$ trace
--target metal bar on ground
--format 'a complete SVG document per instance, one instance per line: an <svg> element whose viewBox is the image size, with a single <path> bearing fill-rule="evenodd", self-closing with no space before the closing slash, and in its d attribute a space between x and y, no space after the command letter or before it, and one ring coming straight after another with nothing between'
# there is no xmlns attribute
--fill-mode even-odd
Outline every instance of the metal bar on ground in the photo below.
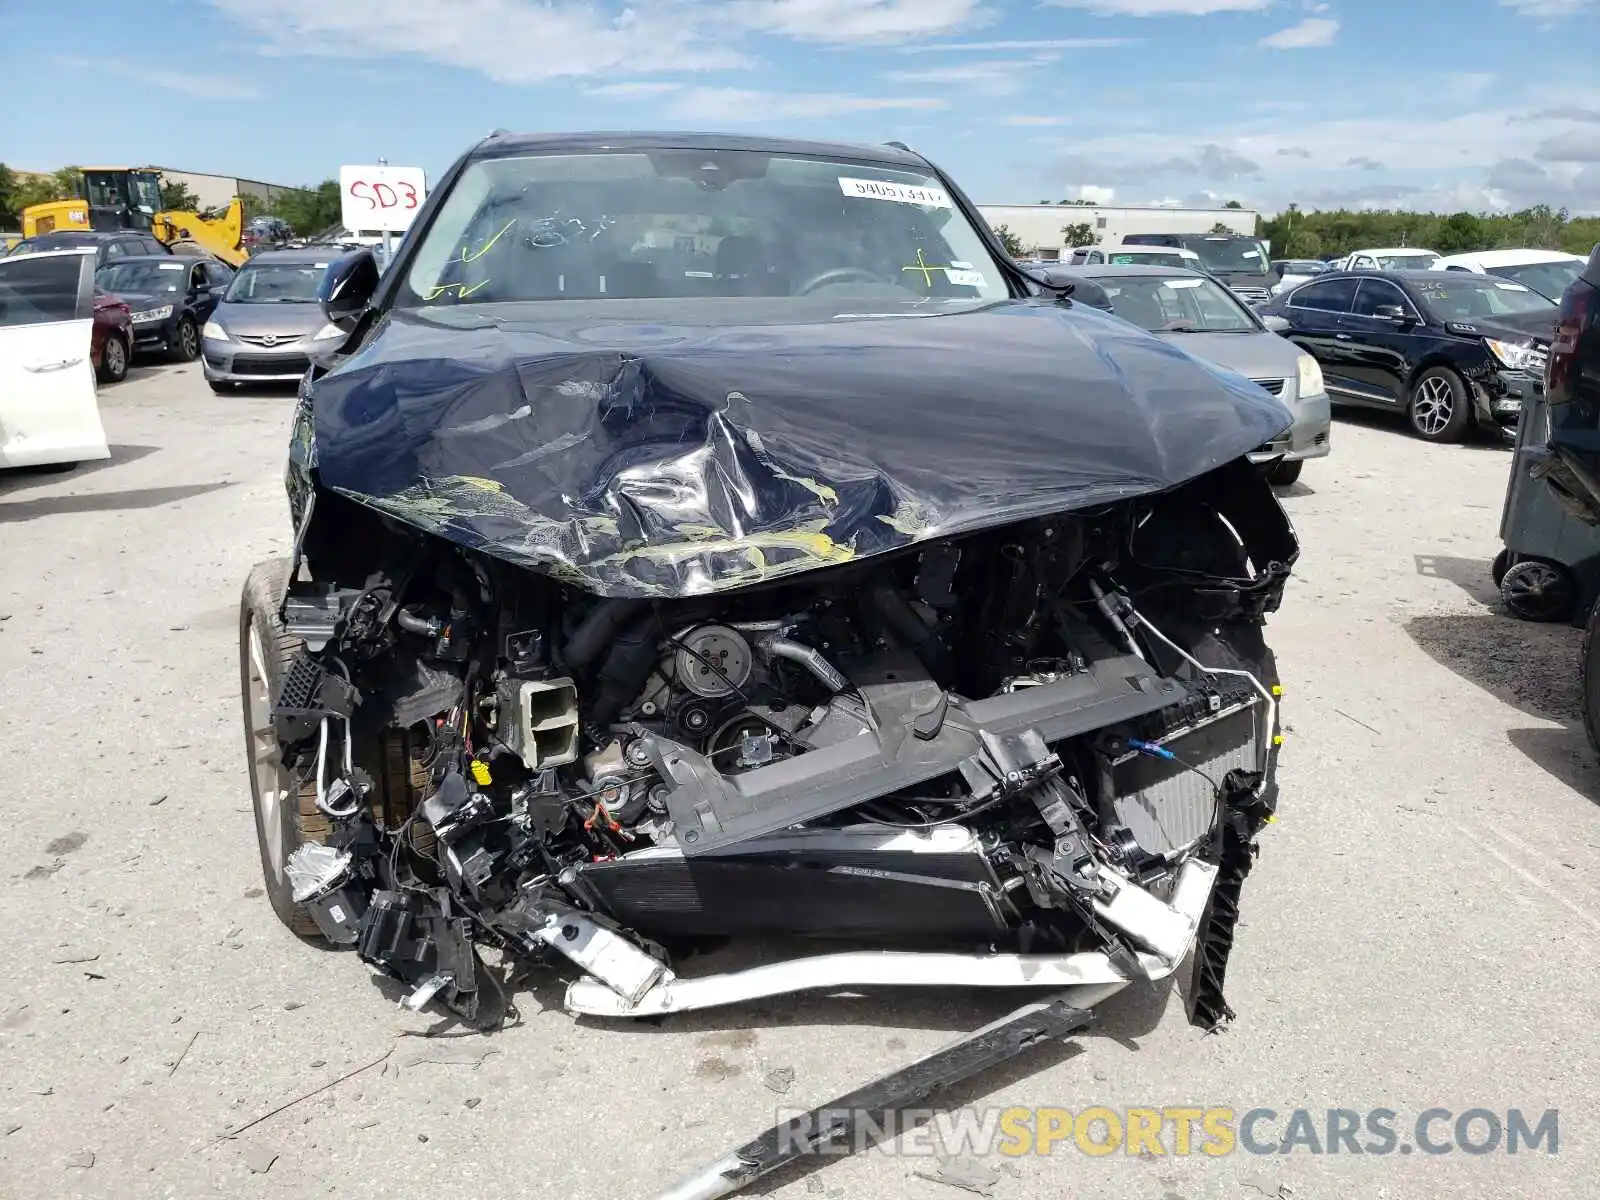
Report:
<svg viewBox="0 0 1600 1200"><path fill-rule="evenodd" d="M857 1129L870 1120L877 1129L886 1128L888 1115L1042 1044L1059 1039L1087 1025L1092 1015L1059 996L1027 1005L948 1046L837 1099L772 1128L659 1194L654 1200L715 1200L742 1190L756 1180L802 1157L847 1149Z"/></svg>

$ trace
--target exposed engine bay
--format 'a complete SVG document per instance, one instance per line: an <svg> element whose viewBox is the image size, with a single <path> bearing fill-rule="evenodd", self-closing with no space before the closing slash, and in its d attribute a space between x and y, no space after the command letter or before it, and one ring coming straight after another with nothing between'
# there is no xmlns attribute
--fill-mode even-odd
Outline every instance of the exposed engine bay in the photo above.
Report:
<svg viewBox="0 0 1600 1200"><path fill-rule="evenodd" d="M669 599L607 598L414 528L327 490L303 498L292 573L278 598L283 666L271 694L271 724L287 795L300 798L302 840L287 857L294 902L321 935L406 985L414 1008L433 1000L476 1021L484 988L479 949L582 968L567 1007L608 1016L645 1016L837 982L1121 985L1174 972L1193 947L1192 1020L1209 1028L1231 1016L1221 992L1241 884L1276 800L1279 677L1262 633L1298 554L1292 529L1261 475L1241 459L1169 491L943 539L716 594ZM676 975L678 958L706 938L813 938L823 951L786 975L781 967L697 981Z"/></svg>

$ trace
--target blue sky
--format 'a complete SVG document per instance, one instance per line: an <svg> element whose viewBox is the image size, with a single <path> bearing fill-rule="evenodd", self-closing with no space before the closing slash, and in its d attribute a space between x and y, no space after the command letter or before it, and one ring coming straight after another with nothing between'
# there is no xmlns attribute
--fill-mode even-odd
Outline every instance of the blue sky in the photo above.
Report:
<svg viewBox="0 0 1600 1200"><path fill-rule="evenodd" d="M89 1L66 22L46 5L7 6L0 42L0 161L29 170L75 162L140 162L289 183L314 182L379 156L438 175L461 150L490 129L729 129L863 141L904 140L934 159L983 204L1081 198L1129 203L1225 201L1273 212L1287 203L1490 210L1543 202L1600 212L1600 86L1592 70L1600 35L1600 0L189 0Z"/></svg>

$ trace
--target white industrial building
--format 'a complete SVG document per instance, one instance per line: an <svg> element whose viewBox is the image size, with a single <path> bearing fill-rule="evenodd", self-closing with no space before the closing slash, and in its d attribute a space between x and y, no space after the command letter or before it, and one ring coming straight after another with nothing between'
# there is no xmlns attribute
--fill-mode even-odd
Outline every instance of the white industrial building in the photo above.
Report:
<svg viewBox="0 0 1600 1200"><path fill-rule="evenodd" d="M293 189L287 186L238 177L196 172L163 166L157 167L166 183L186 185L196 198L199 209L226 207L234 196L246 197L251 196L264 203L269 202L282 193Z"/></svg>
<svg viewBox="0 0 1600 1200"><path fill-rule="evenodd" d="M978 205L979 210L991 227L1004 226L1021 241L1024 257L1056 258L1071 246L1064 231L1070 225L1087 224L1096 236L1096 245L1119 246L1127 235L1159 233L1209 234L1218 224L1233 232L1247 236L1255 236L1258 213L1240 208L1188 208L1159 206L1060 205Z"/></svg>

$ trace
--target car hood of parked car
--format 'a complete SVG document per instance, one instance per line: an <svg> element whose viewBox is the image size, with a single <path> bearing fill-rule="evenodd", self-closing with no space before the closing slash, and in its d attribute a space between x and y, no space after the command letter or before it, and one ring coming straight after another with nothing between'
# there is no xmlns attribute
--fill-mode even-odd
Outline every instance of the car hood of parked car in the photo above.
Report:
<svg viewBox="0 0 1600 1200"><path fill-rule="evenodd" d="M315 302L230 303L223 301L213 313L213 319L230 334L253 337L273 335L286 340L298 339L317 331L325 322L320 306Z"/></svg>
<svg viewBox="0 0 1600 1200"><path fill-rule="evenodd" d="M943 311L872 300L806 303L745 300L679 301L664 322L660 301L646 302L634 318L629 301L396 310L361 350L311 386L309 430L303 408L296 437L321 484L419 528L608 596L675 597L730 589L883 553L927 540L1170 489L1256 449L1289 427L1292 415L1280 402L1235 376L1214 370L1139 329L1082 305L1017 300Z"/></svg>
<svg viewBox="0 0 1600 1200"><path fill-rule="evenodd" d="M1298 376L1298 360L1305 353L1288 340L1270 332L1246 333L1162 332L1159 336L1191 355L1254 380L1267 379L1297 380Z"/></svg>
<svg viewBox="0 0 1600 1200"><path fill-rule="evenodd" d="M121 291L115 294L135 313L154 308L172 305L176 308L182 308L183 296L178 293L145 293Z"/></svg>

